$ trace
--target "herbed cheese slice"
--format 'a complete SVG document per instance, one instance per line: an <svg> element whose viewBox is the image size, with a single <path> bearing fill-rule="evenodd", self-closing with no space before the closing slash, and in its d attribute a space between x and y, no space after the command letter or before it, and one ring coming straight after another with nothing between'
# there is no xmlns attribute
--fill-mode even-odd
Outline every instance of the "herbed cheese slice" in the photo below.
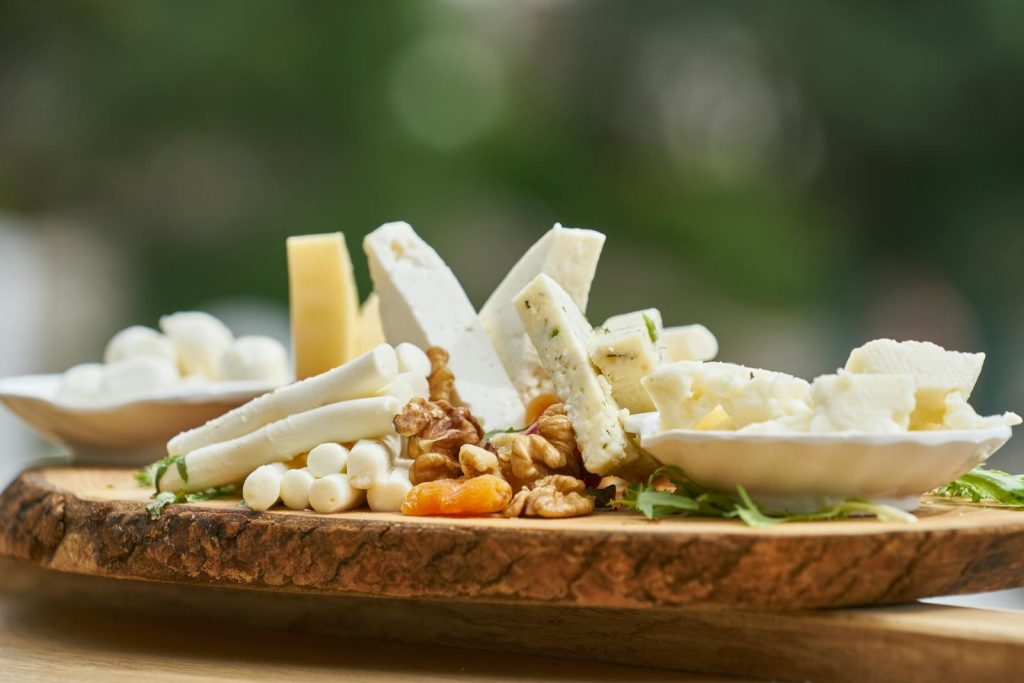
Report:
<svg viewBox="0 0 1024 683"><path fill-rule="evenodd" d="M375 291L380 300L380 318L386 338L392 344L409 342L423 349L434 345L446 349L450 355L449 366L454 373L456 397L490 430L523 426L524 407L470 301L453 273L436 252L419 237L406 222L384 224L365 238L364 243Z"/></svg>
<svg viewBox="0 0 1024 683"><path fill-rule="evenodd" d="M910 429L920 428L929 424L941 424L946 410L945 398L951 391L958 391L965 401L969 398L980 374L986 354L948 351L933 343L912 341L899 342L889 339L880 339L871 341L852 351L845 368L849 372L864 374L909 374L916 384L916 405L910 420Z"/></svg>
<svg viewBox="0 0 1024 683"><path fill-rule="evenodd" d="M296 375L299 380L321 374L346 362L356 355L358 330L357 325L359 304L351 260L342 233L289 237L287 243L291 318Z"/></svg>
<svg viewBox="0 0 1024 683"><path fill-rule="evenodd" d="M693 429L717 407L721 407L731 418L738 429L756 423L788 418L796 422L810 414L809 398L810 386L805 380L783 373L751 368L730 363L714 362L681 361L662 365L644 379L643 383L659 413L662 430Z"/></svg>
<svg viewBox="0 0 1024 683"><path fill-rule="evenodd" d="M620 421L620 408L614 399L608 381L598 374L590 362L587 346L591 327L574 301L551 277L541 273L515 297L515 307L545 369L551 377L555 392L564 403L567 414L574 428L585 466L591 472L604 475L630 465L640 459L640 451L626 434Z"/></svg>
<svg viewBox="0 0 1024 683"><path fill-rule="evenodd" d="M553 389L550 378L544 369L514 309L513 298L532 280L543 272L559 284L582 311L586 310L590 288L605 239L604 235L593 230L565 228L557 224L524 254L490 296L480 311L479 317L503 364L524 403L528 403L542 393L552 393Z"/></svg>
<svg viewBox="0 0 1024 683"><path fill-rule="evenodd" d="M590 359L612 386L613 396L619 405L632 413L653 411L655 407L640 381L662 363L662 350L660 346L662 327L660 312L656 309L648 309L611 317L593 331L589 341L588 350Z"/></svg>
<svg viewBox="0 0 1024 683"><path fill-rule="evenodd" d="M910 417L915 405L913 378L909 375L864 374L860 375L841 371L837 374L820 376L814 380L811 391L814 410L810 423L810 432L836 432L859 431L873 433L893 433L907 431Z"/></svg>

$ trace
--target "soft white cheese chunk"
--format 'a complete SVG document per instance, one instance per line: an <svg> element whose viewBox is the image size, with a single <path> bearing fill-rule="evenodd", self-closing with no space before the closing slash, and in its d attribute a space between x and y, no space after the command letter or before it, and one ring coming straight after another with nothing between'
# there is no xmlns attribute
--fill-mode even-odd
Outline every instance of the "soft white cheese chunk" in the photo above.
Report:
<svg viewBox="0 0 1024 683"><path fill-rule="evenodd" d="M315 479L309 472L307 468L289 469L282 477L280 483L280 500L288 509L301 510L309 508L309 495L311 486Z"/></svg>
<svg viewBox="0 0 1024 683"><path fill-rule="evenodd" d="M399 512L406 496L413 486L409 477L409 462L402 464L396 464L383 479L379 480L367 490L366 501L371 510L378 512Z"/></svg>
<svg viewBox="0 0 1024 683"><path fill-rule="evenodd" d="M233 334L220 320L206 313L200 312L180 312L161 317L159 324L161 329L171 341L177 353L180 370L183 375L199 375L210 380L220 380L221 367L221 359L233 340Z"/></svg>
<svg viewBox="0 0 1024 683"><path fill-rule="evenodd" d="M266 336L244 336L235 340L224 353L221 362L221 379L228 381L261 381L276 385L282 385L289 381L291 373L287 352L282 344L276 340Z"/></svg>
<svg viewBox="0 0 1024 683"><path fill-rule="evenodd" d="M507 274L482 307L479 317L505 368L525 404L542 393L552 393L553 386L514 309L513 298L541 272L550 277L564 289L582 312L586 310L591 285L605 240L605 235L593 230L565 228L557 224L532 245Z"/></svg>
<svg viewBox="0 0 1024 683"><path fill-rule="evenodd" d="M248 507L256 511L264 511L274 506L280 498L282 478L287 471L287 466L282 463L270 463L258 467L247 476L243 484L242 497Z"/></svg>
<svg viewBox="0 0 1024 683"><path fill-rule="evenodd" d="M321 478L333 474L346 472L348 460L350 455L350 450L340 443L324 443L316 446L307 455L307 469L314 478Z"/></svg>
<svg viewBox="0 0 1024 683"><path fill-rule="evenodd" d="M624 431L620 419L620 408L614 399L609 383L596 372L590 361L587 347L592 328L575 302L551 277L541 273L514 298L515 308L544 368L551 378L555 392L564 403L567 415L572 423L586 468L596 474L607 474L639 460L640 451Z"/></svg>
<svg viewBox="0 0 1024 683"><path fill-rule="evenodd" d="M643 384L659 412L661 429L691 429L720 405L732 419L738 429L750 424L809 412L810 385L804 380L782 373L719 362L681 361L660 366L643 380Z"/></svg>
<svg viewBox="0 0 1024 683"><path fill-rule="evenodd" d="M841 371L837 374L820 376L814 380L811 390L814 413L810 422L810 432L845 432L854 431L883 434L907 431L910 417L915 405L913 378L909 375L865 374L861 375Z"/></svg>
<svg viewBox="0 0 1024 683"><path fill-rule="evenodd" d="M178 355L174 345L168 337L153 329L143 326L132 326L119 332L108 342L104 355L104 362L110 364L136 357L148 356L163 360L175 365L179 364Z"/></svg>
<svg viewBox="0 0 1024 683"><path fill-rule="evenodd" d="M171 362L151 356L139 356L130 358L105 366L100 387L101 399L107 401L118 401L129 400L177 388L181 382L181 378L176 367Z"/></svg>
<svg viewBox="0 0 1024 683"><path fill-rule="evenodd" d="M439 345L450 354L449 366L455 375L456 401L466 406L489 430L521 426L524 419L524 407L470 301L452 272L436 252L405 223L388 223L366 236L364 243L375 291L379 297L381 322L388 341L393 344L408 342L422 348Z"/></svg>
<svg viewBox="0 0 1024 683"><path fill-rule="evenodd" d="M689 325L664 328L660 338L666 359L671 362L688 360L693 361L710 361L718 354L718 342L715 336L702 324Z"/></svg>
<svg viewBox="0 0 1024 683"><path fill-rule="evenodd" d="M640 311L614 316L595 329L590 338L588 349L590 359L612 386L613 396L620 407L627 409L631 412L648 412L654 410L654 404L640 382L663 361L659 343L662 326L660 313L656 308Z"/></svg>
<svg viewBox="0 0 1024 683"><path fill-rule="evenodd" d="M310 487L310 506L318 513L332 513L350 510L359 506L365 501L365 492L352 486L346 474L332 474L322 478L315 480Z"/></svg>
<svg viewBox="0 0 1024 683"><path fill-rule="evenodd" d="M983 417L979 415L958 390L947 394L944 401L945 405L944 421L941 428L962 430L985 429L1003 426L1015 426L1021 424L1022 420L1020 416L1012 412L1007 412L1001 415Z"/></svg>
<svg viewBox="0 0 1024 683"><path fill-rule="evenodd" d="M964 399L968 400L981 371L986 356L982 353L964 353L946 350L930 342L905 341L899 342L889 339L879 339L870 342L852 351L844 369L850 372L868 374L908 374L913 378L916 388L916 405L910 421L910 429L921 428L933 424L941 424L946 407L945 398L952 391L958 391Z"/></svg>
<svg viewBox="0 0 1024 683"><path fill-rule="evenodd" d="M100 398L104 374L104 365L97 363L90 363L75 366L64 372L61 378L57 393L57 400L63 403L84 405L97 402Z"/></svg>
<svg viewBox="0 0 1024 683"><path fill-rule="evenodd" d="M432 365L430 360L425 351L414 345L409 343L400 343L395 348L400 373L414 373L425 378L430 375Z"/></svg>

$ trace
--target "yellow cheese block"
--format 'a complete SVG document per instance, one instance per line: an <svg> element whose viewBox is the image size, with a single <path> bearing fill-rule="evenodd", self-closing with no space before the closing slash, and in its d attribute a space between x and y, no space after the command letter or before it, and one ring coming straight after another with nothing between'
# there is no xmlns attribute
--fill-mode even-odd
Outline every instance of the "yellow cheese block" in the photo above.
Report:
<svg viewBox="0 0 1024 683"><path fill-rule="evenodd" d="M360 308L359 319L359 330L357 346L357 354L364 353L386 341L380 316L380 301L375 292L371 292Z"/></svg>
<svg viewBox="0 0 1024 683"><path fill-rule="evenodd" d="M350 256L342 233L289 237L287 244L292 331L297 380L320 374L345 363L356 355L359 333L358 319L359 311L358 298Z"/></svg>

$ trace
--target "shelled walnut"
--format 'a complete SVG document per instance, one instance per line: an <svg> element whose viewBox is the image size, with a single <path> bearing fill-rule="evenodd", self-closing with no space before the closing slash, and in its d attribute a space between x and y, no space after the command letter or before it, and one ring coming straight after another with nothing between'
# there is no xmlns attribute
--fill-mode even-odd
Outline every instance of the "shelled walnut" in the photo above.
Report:
<svg viewBox="0 0 1024 683"><path fill-rule="evenodd" d="M520 516L552 518L562 518L589 515L595 508L595 499L586 493L586 485L582 480L566 475L550 475L540 479L516 493L504 511L505 517L516 517Z"/></svg>
<svg viewBox="0 0 1024 683"><path fill-rule="evenodd" d="M428 379L429 392L430 400L451 402L453 398L454 382L454 374L448 366L449 356L448 352L440 347L433 346L426 349L426 353L431 363L431 369Z"/></svg>

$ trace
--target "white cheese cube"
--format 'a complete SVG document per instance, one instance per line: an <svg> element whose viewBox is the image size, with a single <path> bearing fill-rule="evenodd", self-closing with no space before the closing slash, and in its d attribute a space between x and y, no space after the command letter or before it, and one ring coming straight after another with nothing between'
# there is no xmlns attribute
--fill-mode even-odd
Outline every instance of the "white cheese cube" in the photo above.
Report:
<svg viewBox="0 0 1024 683"><path fill-rule="evenodd" d="M837 374L821 376L814 380L811 390L814 413L810 423L810 432L843 432L856 431L882 434L907 431L910 417L915 405L913 378L909 375L868 374L860 375L841 371Z"/></svg>
<svg viewBox="0 0 1024 683"><path fill-rule="evenodd" d="M479 316L484 329L493 343L506 371L519 392L523 402L527 403L541 394L554 392L551 381L526 333L513 305L513 298L539 274L544 273L560 285L582 312L586 310L591 285L605 240L604 234L590 230L565 228L558 224L531 246L507 274L482 307Z"/></svg>
<svg viewBox="0 0 1024 683"><path fill-rule="evenodd" d="M911 341L899 342L889 339L879 339L870 342L852 351L844 369L850 372L868 374L908 374L913 378L916 388L916 406L910 421L911 430L930 424L942 424L945 407L945 397L952 391L958 391L964 399L968 400L980 373L986 356L982 353L964 353L946 350L934 343Z"/></svg>
<svg viewBox="0 0 1024 683"><path fill-rule="evenodd" d="M642 379L657 367L662 359L659 343L662 325L660 312L655 308L611 317L605 323L594 330L588 345L589 358L612 386L613 396L620 407L634 413L653 411L655 406L641 383Z"/></svg>
<svg viewBox="0 0 1024 683"><path fill-rule="evenodd" d="M718 354L718 342L714 335L703 325L693 324L684 326L668 327L663 330L660 338L666 360L672 362L688 360L693 361L710 361Z"/></svg>
<svg viewBox="0 0 1024 683"><path fill-rule="evenodd" d="M1013 412L1009 412L999 415L984 417L979 415L959 391L954 391L945 396L945 405L944 420L941 426L945 429L967 430L980 429L987 429L1002 426L1013 426L1021 424L1022 420L1020 416Z"/></svg>
<svg viewBox="0 0 1024 683"><path fill-rule="evenodd" d="M181 374L186 376L198 375L206 379L215 381L220 379L222 357L234 339L233 334L220 320L206 313L200 312L180 312L161 317L159 324L161 329L173 344L177 354Z"/></svg>
<svg viewBox="0 0 1024 683"><path fill-rule="evenodd" d="M388 341L393 344L409 342L423 349L432 346L443 347L450 355L449 365L455 376L455 391L457 402L465 406L490 430L521 426L524 419L524 407L487 335L484 331L472 305L453 273L434 250L428 245L405 223L388 223L369 234L364 241L375 291L380 299L381 321Z"/></svg>
<svg viewBox="0 0 1024 683"><path fill-rule="evenodd" d="M804 380L782 373L719 362L681 361L660 366L643 380L643 384L659 412L661 429L692 429L719 405L730 416L738 429L751 424L809 412L810 385Z"/></svg>
<svg viewBox="0 0 1024 683"><path fill-rule="evenodd" d="M281 385L289 382L291 373L287 352L281 343L269 337L261 336L244 336L235 340L225 352L221 360L221 379L227 381L260 381L275 385Z"/></svg>
<svg viewBox="0 0 1024 683"><path fill-rule="evenodd" d="M620 421L620 408L614 399L608 382L596 372L590 362L587 346L592 329L574 300L551 278L541 273L515 297L515 307L545 369L551 377L555 392L565 405L566 412L574 428L586 468L594 473L603 475L632 464L640 458L640 450L626 434Z"/></svg>

